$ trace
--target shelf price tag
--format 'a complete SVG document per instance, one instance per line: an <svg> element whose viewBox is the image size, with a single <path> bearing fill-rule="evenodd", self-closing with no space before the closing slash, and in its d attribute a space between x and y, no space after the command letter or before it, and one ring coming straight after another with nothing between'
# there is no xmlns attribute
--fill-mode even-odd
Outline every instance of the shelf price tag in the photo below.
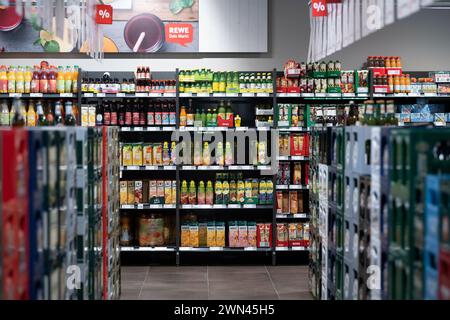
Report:
<svg viewBox="0 0 450 320"><path fill-rule="evenodd" d="M226 205L222 204L217 204L213 205L213 208L216 209L225 209L226 207Z"/></svg>
<svg viewBox="0 0 450 320"><path fill-rule="evenodd" d="M241 205L239 204L230 204L229 203L228 208L233 209L237 209L241 208Z"/></svg>
<svg viewBox="0 0 450 320"><path fill-rule="evenodd" d="M20 93L9 93L9 97L20 97L23 95Z"/></svg>
<svg viewBox="0 0 450 320"><path fill-rule="evenodd" d="M241 93L242 97L254 97L255 95L255 93L242 93L242 95Z"/></svg>
<svg viewBox="0 0 450 320"><path fill-rule="evenodd" d="M305 218L308 216L305 214L294 214L293 217L296 218Z"/></svg>
<svg viewBox="0 0 450 320"><path fill-rule="evenodd" d="M126 169L129 170L140 170L140 167L138 166L127 166Z"/></svg>
<svg viewBox="0 0 450 320"><path fill-rule="evenodd" d="M246 247L245 246L244 251L257 251L257 248L255 247Z"/></svg>
<svg viewBox="0 0 450 320"><path fill-rule="evenodd" d="M238 93L228 93L226 94L225 95L227 97L238 97ZM221 96L225 96L223 95L225 94L221 94Z"/></svg>
<svg viewBox="0 0 450 320"><path fill-rule="evenodd" d="M145 166L145 170L158 170L158 167L156 166Z"/></svg>
<svg viewBox="0 0 450 320"><path fill-rule="evenodd" d="M43 97L43 94L41 93L30 93L30 97Z"/></svg>
<svg viewBox="0 0 450 320"><path fill-rule="evenodd" d="M210 251L223 251L223 247L210 247Z"/></svg>
<svg viewBox="0 0 450 320"><path fill-rule="evenodd" d="M140 210L144 209L144 205L142 204L137 204L137 209L141 209Z"/></svg>
<svg viewBox="0 0 450 320"><path fill-rule="evenodd" d="M125 97L126 96L125 93L117 93L116 96L119 97Z"/></svg>
<svg viewBox="0 0 450 320"><path fill-rule="evenodd" d="M73 93L62 93L61 92L60 97L65 97L70 98L68 97L73 97Z"/></svg>
<svg viewBox="0 0 450 320"><path fill-rule="evenodd" d="M276 247L276 251L288 251L289 248L287 247Z"/></svg>
<svg viewBox="0 0 450 320"><path fill-rule="evenodd" d="M134 127L134 131L143 131L143 127Z"/></svg>
<svg viewBox="0 0 450 320"><path fill-rule="evenodd" d="M257 93L257 96L260 97L269 97L269 93Z"/></svg>
<svg viewBox="0 0 450 320"><path fill-rule="evenodd" d="M148 94L144 92L138 92L137 94L136 92L136 97L148 97Z"/></svg>
<svg viewBox="0 0 450 320"><path fill-rule="evenodd" d="M292 250L295 251L305 251L305 247L292 247Z"/></svg>
<svg viewBox="0 0 450 320"><path fill-rule="evenodd" d="M151 92L147 95L150 97L160 97L163 95L160 93L155 92Z"/></svg>
<svg viewBox="0 0 450 320"><path fill-rule="evenodd" d="M242 207L252 209L256 208L256 204L244 204L244 206Z"/></svg>
<svg viewBox="0 0 450 320"><path fill-rule="evenodd" d="M283 219L287 218L287 215L285 214L278 214L277 213L276 218Z"/></svg>
<svg viewBox="0 0 450 320"><path fill-rule="evenodd" d="M130 131L130 127L122 127L121 130L123 132L129 132Z"/></svg>
<svg viewBox="0 0 450 320"><path fill-rule="evenodd" d="M163 131L174 131L175 128L173 127L163 127Z"/></svg>
<svg viewBox="0 0 450 320"><path fill-rule="evenodd" d="M94 96L93 93L84 93L83 96L87 98L89 97L93 97Z"/></svg>
<svg viewBox="0 0 450 320"><path fill-rule="evenodd" d="M120 208L125 209L133 209L136 207L133 205L122 205L122 207Z"/></svg>
<svg viewBox="0 0 450 320"><path fill-rule="evenodd" d="M166 97L174 97L177 95L174 93L164 93L163 96Z"/></svg>
<svg viewBox="0 0 450 320"><path fill-rule="evenodd" d="M180 247L180 251L190 251L194 248L191 247Z"/></svg>
<svg viewBox="0 0 450 320"><path fill-rule="evenodd" d="M162 209L163 205L162 207L162 204L150 204L150 209Z"/></svg>
<svg viewBox="0 0 450 320"><path fill-rule="evenodd" d="M96 96L99 97L105 97L106 96L105 93L97 93Z"/></svg>

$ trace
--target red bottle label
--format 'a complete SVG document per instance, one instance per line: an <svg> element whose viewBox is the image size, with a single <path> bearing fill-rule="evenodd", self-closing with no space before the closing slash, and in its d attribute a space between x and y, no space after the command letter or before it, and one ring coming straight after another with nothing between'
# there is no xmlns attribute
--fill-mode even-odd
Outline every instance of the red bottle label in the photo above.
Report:
<svg viewBox="0 0 450 320"><path fill-rule="evenodd" d="M147 125L154 125L155 123L154 117L154 113L152 112L148 112L147 115Z"/></svg>
<svg viewBox="0 0 450 320"><path fill-rule="evenodd" d="M126 112L125 119L125 124L127 125L131 125L132 123L132 113L130 112Z"/></svg>
<svg viewBox="0 0 450 320"><path fill-rule="evenodd" d="M105 112L103 116L103 121L104 125L109 126L111 123L111 113L107 112Z"/></svg>
<svg viewBox="0 0 450 320"><path fill-rule="evenodd" d="M57 93L57 84L56 80L49 80L48 83L49 83L49 87L48 89L49 93Z"/></svg>
<svg viewBox="0 0 450 320"><path fill-rule="evenodd" d="M40 93L48 93L48 81L46 80L40 80L39 85L39 89Z"/></svg>
<svg viewBox="0 0 450 320"><path fill-rule="evenodd" d="M117 120L118 122L117 116L117 112L111 112L111 121L110 121L112 126L118 125L117 124Z"/></svg>
<svg viewBox="0 0 450 320"><path fill-rule="evenodd" d="M138 112L133 112L132 118L133 125L139 125L140 121L139 114Z"/></svg>

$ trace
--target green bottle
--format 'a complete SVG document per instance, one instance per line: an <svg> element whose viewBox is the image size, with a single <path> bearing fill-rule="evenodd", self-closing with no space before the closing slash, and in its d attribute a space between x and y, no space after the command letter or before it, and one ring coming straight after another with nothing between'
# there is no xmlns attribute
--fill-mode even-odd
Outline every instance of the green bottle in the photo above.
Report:
<svg viewBox="0 0 450 320"><path fill-rule="evenodd" d="M206 127L207 117L207 116L204 109L203 108L201 115L201 125L202 127Z"/></svg>
<svg viewBox="0 0 450 320"><path fill-rule="evenodd" d="M213 186L211 181L207 181L206 192L205 204L212 205L214 201L214 193Z"/></svg>
<svg viewBox="0 0 450 320"><path fill-rule="evenodd" d="M206 204L205 184L204 182L205 181L200 181L199 183L197 195L198 204L201 205Z"/></svg>
<svg viewBox="0 0 450 320"><path fill-rule="evenodd" d="M221 120L225 120L226 118L226 111L225 107L224 102L222 99L219 104L219 108L217 110L218 119Z"/></svg>
<svg viewBox="0 0 450 320"><path fill-rule="evenodd" d="M206 121L206 125L207 127L212 126L212 116L211 109L209 109L207 110Z"/></svg>
<svg viewBox="0 0 450 320"><path fill-rule="evenodd" d="M215 72L213 75L213 78L212 89L214 93L218 93L220 91L220 87L219 83L220 81L219 77L219 73Z"/></svg>
<svg viewBox="0 0 450 320"><path fill-rule="evenodd" d="M194 126L196 127L200 127L201 125L201 115L199 109L196 109L196 112L194 118Z"/></svg>
<svg viewBox="0 0 450 320"><path fill-rule="evenodd" d="M217 127L218 123L217 118L217 111L216 113L213 109L212 111L211 116L211 126L213 127Z"/></svg>
<svg viewBox="0 0 450 320"><path fill-rule="evenodd" d="M225 93L226 91L226 72L222 72L220 76L219 88L219 92L221 93Z"/></svg>

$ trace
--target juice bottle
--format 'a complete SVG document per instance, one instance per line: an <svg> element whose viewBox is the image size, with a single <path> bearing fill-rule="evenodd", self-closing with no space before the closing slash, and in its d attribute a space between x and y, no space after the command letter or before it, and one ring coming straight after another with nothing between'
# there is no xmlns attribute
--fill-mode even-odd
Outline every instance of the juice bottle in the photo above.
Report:
<svg viewBox="0 0 450 320"><path fill-rule="evenodd" d="M218 142L216 152L216 164L222 166L224 165L224 155L223 144L222 142Z"/></svg>
<svg viewBox="0 0 450 320"><path fill-rule="evenodd" d="M213 186L211 181L207 181L205 200L205 204L211 205L213 204L214 196Z"/></svg>
<svg viewBox="0 0 450 320"><path fill-rule="evenodd" d="M187 124L187 117L186 110L184 106L182 106L180 112L180 127L185 127Z"/></svg>
<svg viewBox="0 0 450 320"><path fill-rule="evenodd" d="M72 77L73 77L72 73L72 69L70 66L66 66L66 69L64 74L65 88L65 92L68 93L72 92Z"/></svg>
<svg viewBox="0 0 450 320"><path fill-rule="evenodd" d="M394 81L393 76L389 76L388 78L389 92L392 93L394 92Z"/></svg>
<svg viewBox="0 0 450 320"><path fill-rule="evenodd" d="M194 166L195 164L197 166L202 165L202 157L201 146L200 142L196 141L194 144Z"/></svg>
<svg viewBox="0 0 450 320"><path fill-rule="evenodd" d="M213 74L213 78L212 91L216 93L220 92L219 91L219 72L218 74L217 72Z"/></svg>
<svg viewBox="0 0 450 320"><path fill-rule="evenodd" d="M36 126L36 114L34 104L33 102L30 102L28 107L27 118L26 116L27 126L33 127Z"/></svg>
<svg viewBox="0 0 450 320"><path fill-rule="evenodd" d="M394 79L394 93L400 93L400 81L399 76L395 76Z"/></svg>
<svg viewBox="0 0 450 320"><path fill-rule="evenodd" d="M230 193L230 201L229 203L233 204L237 203L237 186L235 178L235 175L231 175L230 178L231 178L230 181L229 185Z"/></svg>
<svg viewBox="0 0 450 320"><path fill-rule="evenodd" d="M204 142L203 149L203 165L209 166L211 162L209 146L209 144L208 142Z"/></svg>
<svg viewBox="0 0 450 320"><path fill-rule="evenodd" d="M25 93L29 93L31 92L31 88L32 72L30 67L28 66L27 65L24 75L24 91Z"/></svg>
<svg viewBox="0 0 450 320"><path fill-rule="evenodd" d="M223 186L221 181L220 180L216 180L215 185L215 204L223 204Z"/></svg>
<svg viewBox="0 0 450 320"><path fill-rule="evenodd" d="M16 72L16 92L19 93L24 93L24 72L23 68L19 66Z"/></svg>
<svg viewBox="0 0 450 320"><path fill-rule="evenodd" d="M77 93L78 91L78 83L79 67L76 65L75 64L72 74L72 91L73 93Z"/></svg>
<svg viewBox="0 0 450 320"><path fill-rule="evenodd" d="M406 93L411 93L411 79L409 74L407 74L405 80L405 89Z"/></svg>
<svg viewBox="0 0 450 320"><path fill-rule="evenodd" d="M206 119L206 125L207 127L212 126L212 116L211 109L209 109L207 110Z"/></svg>
<svg viewBox="0 0 450 320"><path fill-rule="evenodd" d="M8 81L7 70L6 66L2 65L1 67L0 65L0 93L7 93L8 91Z"/></svg>
<svg viewBox="0 0 450 320"><path fill-rule="evenodd" d="M188 204L189 200L188 189L187 185L187 181L183 179L181 187L181 191L180 200L181 204Z"/></svg>
<svg viewBox="0 0 450 320"><path fill-rule="evenodd" d="M200 181L199 183L197 195L198 204L201 205L206 204L206 200L205 187L204 181Z"/></svg>
<svg viewBox="0 0 450 320"><path fill-rule="evenodd" d="M406 76L402 75L400 77L400 93L405 93L406 91Z"/></svg>
<svg viewBox="0 0 450 320"><path fill-rule="evenodd" d="M258 145L258 163L261 164L265 164L266 162L266 143L264 141L260 141Z"/></svg>
<svg viewBox="0 0 450 320"><path fill-rule="evenodd" d="M245 201L245 185L243 180L238 180L237 185L237 201L239 204L243 204Z"/></svg>
<svg viewBox="0 0 450 320"><path fill-rule="evenodd" d="M195 183L192 179L190 182L189 191L189 204L193 205L197 204L197 200L196 187Z"/></svg>
<svg viewBox="0 0 450 320"><path fill-rule="evenodd" d="M40 87L40 77L39 68L38 66L34 66L31 83L31 92L34 93L39 93Z"/></svg>
<svg viewBox="0 0 450 320"><path fill-rule="evenodd" d="M230 142L226 142L225 149L225 165L233 165L234 161L233 153Z"/></svg>
<svg viewBox="0 0 450 320"><path fill-rule="evenodd" d="M10 122L10 116L8 104L7 100L4 100L0 101L0 126L9 126Z"/></svg>
<svg viewBox="0 0 450 320"><path fill-rule="evenodd" d="M201 123L201 127L206 127L207 117L207 116L204 109L203 108L201 115L200 114Z"/></svg>
<svg viewBox="0 0 450 320"><path fill-rule="evenodd" d="M176 165L177 163L177 158L176 143L174 140L171 144L171 149L170 153L171 163L172 165Z"/></svg>
<svg viewBox="0 0 450 320"><path fill-rule="evenodd" d="M230 201L230 189L229 182L226 180L224 180L222 184L222 192L223 204L228 204Z"/></svg>
<svg viewBox="0 0 450 320"><path fill-rule="evenodd" d="M48 93L48 79L47 68L46 70L45 66L42 66L40 73L39 90L39 92L44 93Z"/></svg>
<svg viewBox="0 0 450 320"><path fill-rule="evenodd" d="M57 93L64 93L65 91L65 84L64 75L64 71L62 66L60 66L58 67L57 78Z"/></svg>
<svg viewBox="0 0 450 320"><path fill-rule="evenodd" d="M48 92L51 93L57 93L57 76L56 67L51 65L48 74Z"/></svg>
<svg viewBox="0 0 450 320"><path fill-rule="evenodd" d="M168 142L166 140L163 145L163 150L162 155L163 165L170 165L170 158Z"/></svg>
<svg viewBox="0 0 450 320"><path fill-rule="evenodd" d="M15 93L16 91L16 69L14 66L10 66L7 77L8 77L8 93Z"/></svg>

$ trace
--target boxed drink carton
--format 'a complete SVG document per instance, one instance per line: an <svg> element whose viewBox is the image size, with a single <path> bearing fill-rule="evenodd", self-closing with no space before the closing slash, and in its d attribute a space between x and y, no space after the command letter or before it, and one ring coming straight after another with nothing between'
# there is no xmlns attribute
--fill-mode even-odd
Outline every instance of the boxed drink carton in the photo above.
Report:
<svg viewBox="0 0 450 320"><path fill-rule="evenodd" d="M239 221L238 224L238 247L247 247L248 245L248 230L246 221Z"/></svg>
<svg viewBox="0 0 450 320"><path fill-rule="evenodd" d="M216 246L221 247L225 247L225 223L223 222L216 222L215 226L216 230Z"/></svg>
<svg viewBox="0 0 450 320"><path fill-rule="evenodd" d="M288 234L289 240L289 246L293 247L302 246L303 246L303 234L302 223L289 223L288 228L289 236Z"/></svg>
<svg viewBox="0 0 450 320"><path fill-rule="evenodd" d="M132 145L128 144L124 144L122 148L122 162L123 166L129 166L133 165L133 158L132 149Z"/></svg>
<svg viewBox="0 0 450 320"><path fill-rule="evenodd" d="M149 203L152 204L158 204L159 202L158 203L157 185L157 181L155 180L150 180L149 183Z"/></svg>
<svg viewBox="0 0 450 320"><path fill-rule="evenodd" d="M199 246L202 247L206 247L207 245L207 222L199 222Z"/></svg>
<svg viewBox="0 0 450 320"><path fill-rule="evenodd" d="M189 247L190 245L190 234L189 225L185 224L184 224L182 225L181 226L181 246L184 247Z"/></svg>
<svg viewBox="0 0 450 320"><path fill-rule="evenodd" d="M135 190L135 186L134 181L128 181L127 186L127 203L130 204L134 204L135 198L135 193L134 195Z"/></svg>
<svg viewBox="0 0 450 320"><path fill-rule="evenodd" d="M145 144L144 143L142 153L143 151L143 165L152 165L153 163L153 148L152 144Z"/></svg>
<svg viewBox="0 0 450 320"><path fill-rule="evenodd" d="M284 223L277 223L277 235L276 246L279 247L287 247L288 245L288 228L286 224Z"/></svg>
<svg viewBox="0 0 450 320"><path fill-rule="evenodd" d="M269 223L258 223L257 226L257 247L271 247L271 242L272 238L271 231L271 224Z"/></svg>
<svg viewBox="0 0 450 320"><path fill-rule="evenodd" d="M133 161L133 165L136 166L141 166L143 165L142 152L142 145L140 144L134 144L132 148Z"/></svg>
<svg viewBox="0 0 450 320"><path fill-rule="evenodd" d="M310 224L308 223L303 223L303 242L305 247L309 247L310 241Z"/></svg>
<svg viewBox="0 0 450 320"><path fill-rule="evenodd" d="M197 223L192 223L191 225L190 223L189 230L190 246L193 247L199 247L199 227Z"/></svg>
<svg viewBox="0 0 450 320"><path fill-rule="evenodd" d="M177 194L177 187L176 180L173 180L172 183L172 200L171 204L176 204Z"/></svg>
<svg viewBox="0 0 450 320"><path fill-rule="evenodd" d="M230 221L229 224L229 229L228 233L229 237L229 246L232 247L238 247L239 245L239 227L237 222L235 221Z"/></svg>
<svg viewBox="0 0 450 320"><path fill-rule="evenodd" d="M167 204L171 204L172 202L172 190L171 181L169 180L164 182L164 199L163 203Z"/></svg>
<svg viewBox="0 0 450 320"><path fill-rule="evenodd" d="M142 181L140 180L134 182L134 203L142 203L143 198L142 197Z"/></svg>
<svg viewBox="0 0 450 320"><path fill-rule="evenodd" d="M215 247L216 245L216 229L214 221L209 221L207 224L207 233L206 246L209 247Z"/></svg>
<svg viewBox="0 0 450 320"><path fill-rule="evenodd" d="M257 245L257 226L255 222L249 222L247 225L247 229L248 237L247 235L248 241L248 246L251 247L256 247Z"/></svg>
<svg viewBox="0 0 450 320"><path fill-rule="evenodd" d="M147 180L142 182L142 193L143 203L149 203L149 181Z"/></svg>
<svg viewBox="0 0 450 320"><path fill-rule="evenodd" d="M159 205L164 203L164 195L165 197L164 188L164 181L162 180L158 180L157 183L157 197Z"/></svg>
<svg viewBox="0 0 450 320"><path fill-rule="evenodd" d="M128 202L128 196L127 185L127 181L120 181L120 204L127 204Z"/></svg>

